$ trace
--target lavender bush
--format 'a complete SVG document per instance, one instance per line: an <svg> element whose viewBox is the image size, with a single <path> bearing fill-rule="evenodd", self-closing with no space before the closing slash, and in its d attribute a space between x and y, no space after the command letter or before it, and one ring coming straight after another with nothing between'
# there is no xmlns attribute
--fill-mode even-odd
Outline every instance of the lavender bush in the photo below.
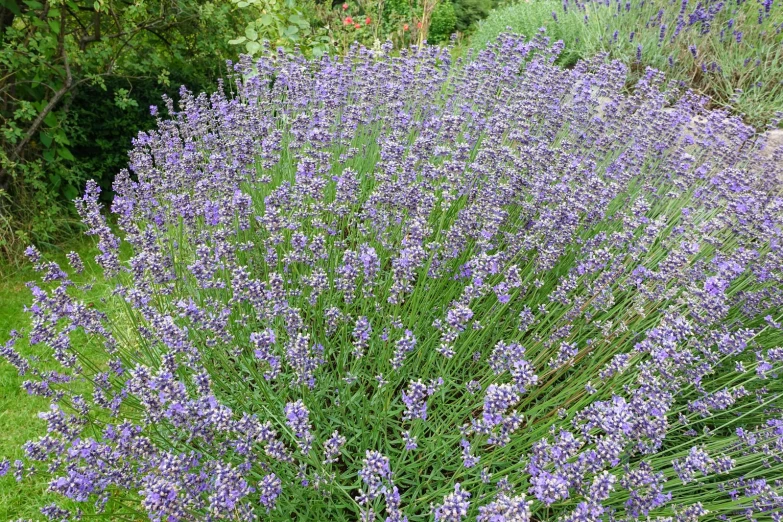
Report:
<svg viewBox="0 0 783 522"><path fill-rule="evenodd" d="M497 10L481 23L472 39L473 45L482 46L496 39L498 34L512 28L514 32L530 35L541 27L565 42L566 48L558 60L566 66L581 56L591 56L598 52L609 52L611 57L620 59L630 67L632 80L643 74L648 66L663 70L669 78L675 78L711 98L712 103L744 115L752 123L764 126L783 105L783 6L779 0L532 0Z"/></svg>
<svg viewBox="0 0 783 522"><path fill-rule="evenodd" d="M723 112L704 112L705 99L668 87L660 73L649 69L629 97L622 94L627 67L602 55L566 71L552 64L561 48L540 35L530 40L504 34L496 44L462 62L452 63L448 48L415 48L397 57L356 47L345 57L311 61L283 56L233 64L233 94L183 95L178 109L167 99L169 119L136 139L129 170L118 175L113 210L122 233L117 237L100 211L96 184L90 184L77 207L98 244L103 281L114 289L107 299L88 304L63 269L29 249L43 280L32 288L30 343L49 346L50 360L30 360L13 350L16 333L1 353L30 379L26 390L52 399L47 435L26 445L27 460L1 465L22 480L35 469L51 473L50 490L117 520L326 520L476 522L639 520L780 520L783 509L783 387L778 373L783 365L783 199L780 189L782 151L765 151L762 135ZM79 515L52 504L42 511L57 521ZM103 345L105 358L85 358L87 346Z"/></svg>

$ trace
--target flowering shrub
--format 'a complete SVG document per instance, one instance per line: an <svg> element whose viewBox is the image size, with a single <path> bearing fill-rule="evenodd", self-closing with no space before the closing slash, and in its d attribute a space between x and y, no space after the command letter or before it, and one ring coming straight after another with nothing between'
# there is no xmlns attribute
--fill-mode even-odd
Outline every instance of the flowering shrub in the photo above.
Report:
<svg viewBox="0 0 783 522"><path fill-rule="evenodd" d="M530 35L543 26L549 34L562 39L566 45L566 52L560 59L570 63L577 56L590 56L602 50L627 64L634 72L633 77L644 74L646 66L652 66L710 96L715 103L743 114L752 122L765 125L783 105L783 4L778 0L536 0L515 5L493 12L488 19L480 23L472 44L480 46L492 41L510 26L515 32Z"/></svg>
<svg viewBox="0 0 783 522"><path fill-rule="evenodd" d="M780 194L781 153L764 150L763 135L723 112L706 112L696 94L668 89L660 73L649 69L632 94L623 95L626 66L600 56L566 71L552 64L560 49L541 35L529 40L504 34L497 43L462 63L451 63L448 48L418 47L397 57L356 47L345 58L245 60L233 65L235 96L183 94L178 110L167 100L170 119L136 139L129 170L119 173L112 210L123 233L117 237L99 211L97 186L91 183L77 207L100 249L97 259L114 291L103 301L85 302L65 271L28 249L43 279L32 288L30 343L50 346L51 361L25 359L8 341L1 353L29 379L26 389L52 399L47 435L26 445L27 460L0 465L20 478L46 467L53 492L108 512L112 519L191 520L213 519L442 521L625 520L779 520L783 511L782 316L783 198ZM103 345L105 358L85 358L87 346ZM54 504L43 511L56 520L69 515Z"/></svg>

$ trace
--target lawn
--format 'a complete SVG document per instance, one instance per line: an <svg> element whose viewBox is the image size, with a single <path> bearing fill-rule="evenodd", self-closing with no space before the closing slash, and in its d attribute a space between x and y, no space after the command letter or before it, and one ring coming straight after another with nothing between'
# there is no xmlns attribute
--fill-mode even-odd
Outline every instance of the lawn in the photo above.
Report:
<svg viewBox="0 0 783 522"><path fill-rule="evenodd" d="M13 460L23 458L23 445L26 441L40 437L46 433L46 423L38 417L38 413L49 409L49 399L28 395L21 386L28 377L18 375L15 368L4 361L0 366L0 426L4 427L0 441L0 456L10 459L12 468L4 477L0 477L0 521L22 519L44 520L38 509L54 501L58 497L46 492L48 485L45 473L16 482L13 472ZM5 343L9 337L9 332L16 329L22 332L30 325L23 308L31 302L31 293L26 287L26 282L37 279L31 264L18 268L10 268L6 265L0 271L0 342ZM43 252L46 258L57 262L63 268L68 266L65 254L71 250L78 252L86 264L84 274L72 277L76 283L86 283L97 275L92 243L82 240ZM20 340L16 346L24 355L44 355L44 347L32 347ZM105 293L106 289L98 286L92 291L96 296Z"/></svg>

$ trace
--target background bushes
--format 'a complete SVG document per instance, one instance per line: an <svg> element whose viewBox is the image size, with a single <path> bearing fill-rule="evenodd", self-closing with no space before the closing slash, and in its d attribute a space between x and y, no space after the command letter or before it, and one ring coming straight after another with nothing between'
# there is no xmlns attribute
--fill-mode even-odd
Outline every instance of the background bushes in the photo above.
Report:
<svg viewBox="0 0 783 522"><path fill-rule="evenodd" d="M224 73L225 59L235 54L226 37L243 28L248 15L227 1L166 0L151 2L140 0L132 3L110 0L70 0L63 2L28 0L5 0L0 3L0 256L14 260L28 243L43 245L69 237L76 229L71 200L80 194L87 178L95 178L108 188L136 132L150 127L149 104L158 103L163 92L175 93L181 82L199 89L210 89L216 78Z"/></svg>
<svg viewBox="0 0 783 522"><path fill-rule="evenodd" d="M589 1L585 2L534 0L498 9L479 25L471 41L472 45L483 47L508 27L514 32L530 35L542 26L554 40L564 40L566 52L559 59L561 64L569 65L600 52L608 52L612 58L618 58L631 67L629 82L636 81L647 67L653 67L711 99L711 106L725 107L744 116L749 123L760 126L779 121L775 114L783 109L783 7L772 0L737 0L729 2L697 1L671 2L667 0Z"/></svg>
<svg viewBox="0 0 783 522"><path fill-rule="evenodd" d="M215 86L208 78L193 74L187 76L179 74L170 78L170 86L162 87L152 78L141 78L133 80L113 78L106 82L106 90L93 86L88 86L77 93L72 104L73 133L71 150L75 158L74 165L83 175L85 179L95 179L103 190L102 199L107 203L111 202L112 193L111 189L114 176L128 164L128 152L131 148L130 140L142 129L149 129L155 126L156 117L150 114L150 105L162 106L161 99L164 94L174 99L178 97L179 86L185 85L191 90L198 92L214 90ZM117 102L123 95L127 96L128 102L119 106Z"/></svg>
<svg viewBox="0 0 783 522"><path fill-rule="evenodd" d="M109 200L112 176L124 165L132 136L155 123L148 106L159 104L161 94L175 95L182 84L197 92L214 90L216 79L225 73L225 61L246 52L256 56L280 47L290 53L300 50L308 57L343 53L355 40L372 47L389 38L399 47L428 39L434 43L446 42L454 31L467 32L492 9L494 0L405 0L336 2L243 0L140 0L130 3L119 0L1 0L0 5L0 257L15 261L30 242L44 247L71 237L79 226L73 218L71 201L80 194L86 180L94 177L104 190L102 197Z"/></svg>
<svg viewBox="0 0 783 522"><path fill-rule="evenodd" d="M498 5L492 0L459 0L454 3L456 18L456 29L461 32L469 31L474 24L488 16L492 8Z"/></svg>
<svg viewBox="0 0 783 522"><path fill-rule="evenodd" d="M445 0L437 5L432 16L432 21L429 29L428 42L436 44L447 40L456 29L457 25L457 21L456 10L453 3L449 0Z"/></svg>
<svg viewBox="0 0 783 522"><path fill-rule="evenodd" d="M493 12L484 20L478 23L476 30L471 39L471 45L483 49L489 42L494 42L499 34L509 29L513 32L532 37L541 27L546 27L548 36L554 41L561 40L566 44L565 50L558 59L558 63L566 66L571 65L586 54L583 33L586 29L586 25L575 17L563 17L560 23L553 23L552 13L556 11L561 6L561 2L553 0L543 0L519 3L500 8Z"/></svg>

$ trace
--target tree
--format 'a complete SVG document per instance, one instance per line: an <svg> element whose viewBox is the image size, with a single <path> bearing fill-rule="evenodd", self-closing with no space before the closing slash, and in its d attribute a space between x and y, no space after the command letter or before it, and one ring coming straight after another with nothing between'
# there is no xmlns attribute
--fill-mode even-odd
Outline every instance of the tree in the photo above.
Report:
<svg viewBox="0 0 783 522"><path fill-rule="evenodd" d="M170 71L200 80L219 75L227 58L235 54L225 35L233 34L247 23L228 0L201 1L194 0L0 0L0 250L7 254L27 241L50 237L63 227L63 204L77 195L88 174L79 169L71 148L72 138L78 130L70 107L80 87L97 87L105 91L107 80L122 78L131 86L136 79L156 78L161 89L169 86ZM121 88L112 93L120 109L134 103L130 90Z"/></svg>

